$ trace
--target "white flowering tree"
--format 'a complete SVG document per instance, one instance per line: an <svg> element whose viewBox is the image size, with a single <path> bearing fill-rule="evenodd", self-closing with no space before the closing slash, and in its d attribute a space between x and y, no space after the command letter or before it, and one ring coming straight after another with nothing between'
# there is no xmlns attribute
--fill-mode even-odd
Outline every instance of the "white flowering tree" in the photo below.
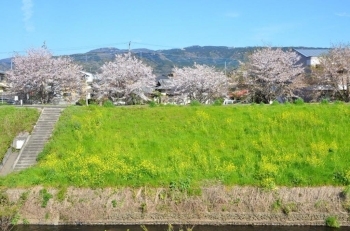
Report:
<svg viewBox="0 0 350 231"><path fill-rule="evenodd" d="M11 87L11 91L24 97L29 97L40 100L43 103L51 102L54 96L62 95L65 93L70 93L67 95L77 95L81 94L82 88L84 83L80 72L81 67L73 62L70 58L61 57L55 58L52 55L46 48L41 48L37 49L31 49L27 51L26 55L16 55L13 59L13 69L7 72L7 79Z"/></svg>
<svg viewBox="0 0 350 231"><path fill-rule="evenodd" d="M332 48L329 53L320 58L320 64L318 68L320 71L314 71L319 74L317 74L317 79L319 83L324 84L330 86L333 91L334 97L340 100L344 101L349 102L350 98L350 88L349 90L350 84L350 45L339 45Z"/></svg>
<svg viewBox="0 0 350 231"><path fill-rule="evenodd" d="M214 67L210 67L205 65L194 64L194 67L175 68L173 69L174 79L177 91L188 96L190 100L195 100L201 103L206 103L215 99L226 95L228 89L227 81L227 77L222 72L216 71Z"/></svg>
<svg viewBox="0 0 350 231"><path fill-rule="evenodd" d="M253 101L268 103L280 96L288 97L293 96L293 82L300 74L304 72L300 64L298 64L300 57L295 52L289 51L284 51L280 48L274 49L269 47L266 48L255 50L252 54L248 56L248 60L245 66L247 71L246 80L247 85L251 93L252 93Z"/></svg>
<svg viewBox="0 0 350 231"><path fill-rule="evenodd" d="M125 99L128 103L135 103L135 98L141 99L146 101L150 100L145 96L145 91L146 91L155 86L155 82L156 80L152 68L146 65L140 60L133 56L129 53L125 54L118 54L113 62L109 62L105 64L101 67L101 73L99 76L99 80L95 82L93 86L95 97L99 100L103 98L108 98L112 99L117 98L121 98Z"/></svg>

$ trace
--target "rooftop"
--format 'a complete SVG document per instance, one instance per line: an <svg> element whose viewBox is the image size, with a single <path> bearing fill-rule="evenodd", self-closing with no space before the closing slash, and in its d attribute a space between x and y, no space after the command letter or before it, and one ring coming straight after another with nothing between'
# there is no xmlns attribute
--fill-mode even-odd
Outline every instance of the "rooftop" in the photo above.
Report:
<svg viewBox="0 0 350 231"><path fill-rule="evenodd" d="M322 48L320 49L293 49L297 52L306 57L318 57L324 55L328 53L330 49L326 48Z"/></svg>

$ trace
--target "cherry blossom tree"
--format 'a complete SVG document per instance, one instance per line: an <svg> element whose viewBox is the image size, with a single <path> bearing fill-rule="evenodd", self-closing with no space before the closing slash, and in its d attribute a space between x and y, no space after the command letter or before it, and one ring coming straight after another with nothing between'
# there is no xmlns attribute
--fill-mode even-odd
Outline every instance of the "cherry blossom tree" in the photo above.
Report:
<svg viewBox="0 0 350 231"><path fill-rule="evenodd" d="M268 103L280 96L281 97L288 97L293 96L293 88L294 90L293 82L304 72L301 64L297 64L300 58L295 52L289 51L284 51L280 48L274 49L269 47L266 48L255 50L252 54L248 56L248 61L244 64L247 71L246 80L247 85L251 93L252 93L253 101Z"/></svg>
<svg viewBox="0 0 350 231"><path fill-rule="evenodd" d="M314 71L316 78L319 82L319 84L322 84L326 86L330 86L333 90L333 94L335 98L348 102L349 102L350 98L350 45L339 45L333 47L329 52L329 53L320 58L320 65Z"/></svg>
<svg viewBox="0 0 350 231"><path fill-rule="evenodd" d="M214 67L210 67L205 65L194 64L194 67L189 67L179 68L175 67L173 70L174 78L175 85L178 92L186 95L191 100L196 100L202 103L205 103L219 97L222 97L226 95L228 86L227 83L227 78L222 72L216 71Z"/></svg>
<svg viewBox="0 0 350 231"><path fill-rule="evenodd" d="M27 51L26 55L22 55L16 54L13 60L14 68L7 72L7 78L13 92L20 95L24 98L24 96L38 99L43 103L51 102L53 97L61 95L65 93L69 93L69 95L80 94L84 83L80 73L81 67L73 62L70 58L62 57L54 58L50 52L45 48L41 48L37 49L31 49Z"/></svg>
<svg viewBox="0 0 350 231"><path fill-rule="evenodd" d="M135 97L146 101L150 100L144 94L146 89L154 88L156 82L155 75L151 72L153 72L152 68L144 64L142 61L131 55L131 53L127 53L125 54L117 54L113 62L109 62L105 64L101 67L102 72L99 76L99 80L93 85L94 92L96 99L108 98L112 99L117 98L121 98L125 99L128 103L135 103Z"/></svg>

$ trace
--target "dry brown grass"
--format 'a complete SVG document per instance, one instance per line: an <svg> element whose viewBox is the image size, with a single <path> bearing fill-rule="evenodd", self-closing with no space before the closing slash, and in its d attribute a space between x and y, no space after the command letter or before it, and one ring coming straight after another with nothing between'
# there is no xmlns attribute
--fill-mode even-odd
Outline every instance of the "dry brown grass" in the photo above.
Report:
<svg viewBox="0 0 350 231"><path fill-rule="evenodd" d="M47 189L54 197L49 200L46 208L41 208L39 191L41 187L30 188L29 197L21 209L21 216L31 223L48 224L104 223L111 224L166 224L170 223L177 224L205 223L218 224L270 224L274 222L295 224L295 222L315 222L311 224L323 224L325 216L337 215L343 225L347 223L348 212L344 207L344 201L341 197L342 187L289 188L283 187L273 191L267 191L254 187L228 187L221 185L213 185L215 186L202 188L202 195L189 196L184 193L178 194L167 188L151 188L147 187L135 188L110 188L100 189L68 188L65 199L60 202L55 196L59 190L55 189ZM19 199L22 193L29 189L7 189L8 194L11 200L15 201ZM281 203L284 209L289 208L288 212L282 210L273 210L272 206L278 199ZM141 209L142 205L146 208Z"/></svg>

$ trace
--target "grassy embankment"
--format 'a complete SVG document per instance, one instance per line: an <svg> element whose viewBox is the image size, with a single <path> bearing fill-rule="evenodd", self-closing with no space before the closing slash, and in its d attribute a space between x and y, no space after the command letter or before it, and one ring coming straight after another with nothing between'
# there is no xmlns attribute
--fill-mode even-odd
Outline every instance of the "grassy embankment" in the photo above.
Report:
<svg viewBox="0 0 350 231"><path fill-rule="evenodd" d="M21 108L17 108L12 106L6 106L2 105L0 108L0 161L2 161L7 150L10 147L11 143L15 137L17 135L21 132L25 131L30 132L33 128L33 126L36 122L39 116L39 111L36 109Z"/></svg>
<svg viewBox="0 0 350 231"><path fill-rule="evenodd" d="M202 184L206 181L219 181L226 185L253 185L272 188L276 185L295 186L350 185L350 138L348 133L350 126L350 106L345 104L305 105L268 105L176 107L129 107L107 108L94 106L84 107L71 107L66 109L61 117L51 141L40 156L39 165L16 174L10 175L0 180L0 186L29 186L33 185L56 186L102 187L111 186L142 186L140 185L175 187L183 189Z"/></svg>

